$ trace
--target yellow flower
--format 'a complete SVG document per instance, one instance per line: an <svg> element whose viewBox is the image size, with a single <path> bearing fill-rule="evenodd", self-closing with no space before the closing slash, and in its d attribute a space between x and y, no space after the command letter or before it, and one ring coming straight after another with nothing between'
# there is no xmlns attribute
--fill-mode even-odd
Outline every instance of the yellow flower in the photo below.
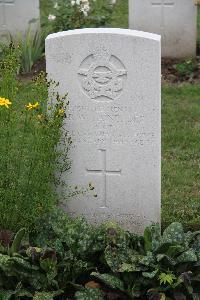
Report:
<svg viewBox="0 0 200 300"><path fill-rule="evenodd" d="M28 110L37 109L39 107L39 103L37 101L35 104L31 104L30 101L28 105L26 105L26 107Z"/></svg>
<svg viewBox="0 0 200 300"><path fill-rule="evenodd" d="M65 111L64 110L63 108L62 108L58 110L58 115L60 116L64 116Z"/></svg>
<svg viewBox="0 0 200 300"><path fill-rule="evenodd" d="M10 100L2 97L0 97L0 106L6 106L4 107L9 108L9 104L10 106L12 103Z"/></svg>

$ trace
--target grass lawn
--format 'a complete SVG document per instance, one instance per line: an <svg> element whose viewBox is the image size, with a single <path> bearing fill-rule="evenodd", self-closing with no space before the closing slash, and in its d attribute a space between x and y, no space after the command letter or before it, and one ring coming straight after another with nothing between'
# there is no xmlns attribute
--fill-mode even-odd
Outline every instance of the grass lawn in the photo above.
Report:
<svg viewBox="0 0 200 300"><path fill-rule="evenodd" d="M199 169L200 160L200 86L189 85L185 85L180 87L176 86L164 86L162 94L162 213L162 219L164 223L179 220L188 225L200 225L200 167Z"/></svg>
<svg viewBox="0 0 200 300"><path fill-rule="evenodd" d="M200 86L189 85L179 86L163 86L162 95L162 184L162 219L164 224L174 221L181 221L186 225L195 225L200 227L200 168L199 170L200 161ZM128 27L128 0L119 0L108 26L126 28ZM42 7L48 11L48 5L49 1L41 0ZM200 9L198 15L198 31L199 33L198 40L200 40Z"/></svg>

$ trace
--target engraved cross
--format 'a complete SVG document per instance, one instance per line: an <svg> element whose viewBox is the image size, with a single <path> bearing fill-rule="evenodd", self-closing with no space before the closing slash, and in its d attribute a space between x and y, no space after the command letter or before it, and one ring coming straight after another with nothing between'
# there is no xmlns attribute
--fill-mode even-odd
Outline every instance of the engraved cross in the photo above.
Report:
<svg viewBox="0 0 200 300"><path fill-rule="evenodd" d="M1 25L4 26L6 26L6 14L5 10L7 5L13 5L15 1L16 0L0 0L0 4L2 7L2 21Z"/></svg>
<svg viewBox="0 0 200 300"><path fill-rule="evenodd" d="M98 175L102 175L103 179L103 190L102 188L103 206L100 208L107 208L107 176L114 175L121 175L121 170L108 170L107 168L106 151L105 149L99 149L100 153L101 153L102 167L103 168L97 169L86 169L86 171L90 174Z"/></svg>

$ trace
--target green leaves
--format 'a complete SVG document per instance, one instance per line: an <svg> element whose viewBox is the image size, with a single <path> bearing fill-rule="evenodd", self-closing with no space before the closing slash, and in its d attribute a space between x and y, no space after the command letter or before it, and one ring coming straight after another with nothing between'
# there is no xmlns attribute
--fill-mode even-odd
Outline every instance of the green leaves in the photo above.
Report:
<svg viewBox="0 0 200 300"><path fill-rule="evenodd" d="M0 269L1 271L6 272L6 270L7 270L10 258L8 255L4 255L0 253Z"/></svg>
<svg viewBox="0 0 200 300"><path fill-rule="evenodd" d="M177 222L173 223L168 227L167 227L163 233L162 239L162 243L169 243L171 244L176 243L181 245L182 244L185 242L185 234L183 228L183 226L179 223L175 223Z"/></svg>
<svg viewBox="0 0 200 300"><path fill-rule="evenodd" d="M102 300L104 299L102 291L98 289L88 288L86 288L82 291L80 291L76 292L75 296L75 300Z"/></svg>
<svg viewBox="0 0 200 300"><path fill-rule="evenodd" d="M67 133L61 139L61 128L63 119L58 113L62 107L63 111L66 107L66 96L60 97L55 92L55 84L46 81L46 74L42 73L35 79L27 85L20 82L17 77L17 72L19 71L18 48L11 45L4 48L0 63L0 97L5 97L12 102L11 108L4 110L1 109L0 124L1 131L0 136L1 143L0 156L0 230L6 229L15 232L24 227L29 231L34 232L38 231L41 218L47 214L58 202L58 196L53 186L61 181L55 174L69 168L70 164L68 160L68 151L70 144ZM47 112L48 90L50 86L55 99L55 110L53 113ZM38 102L38 106L35 109L27 110L26 106L29 102L33 104ZM65 150L63 151L57 147L60 139Z"/></svg>
<svg viewBox="0 0 200 300"><path fill-rule="evenodd" d="M98 0L98 4L96 1L91 1L88 3L90 7L89 11L83 13L84 9L84 5L80 3L78 4L71 5L71 0L58 0L55 8L51 7L51 12L56 18L52 21L50 23L47 17L44 20L45 24L45 28L49 33L54 32L69 30L80 28L89 28L93 27L94 28L104 26L106 22L111 15L113 11L110 4L109 0Z"/></svg>
<svg viewBox="0 0 200 300"><path fill-rule="evenodd" d="M110 287L114 289L117 289L123 292L125 292L125 289L124 284L120 279L115 276L107 274L102 274L94 272L92 273L91 274L91 275L97 278L103 282L105 284Z"/></svg>
<svg viewBox="0 0 200 300"><path fill-rule="evenodd" d="M41 239L42 235L38 235L38 240L49 247L19 247L25 230L21 230L16 236L12 256L0 252L0 289L5 292L2 297L32 298L36 300L49 300L61 294L65 295L72 294L77 300L104 299L108 293L115 293L131 299L177 299L191 299L198 296L198 288L200 280L200 265L199 260L200 242L199 233L185 233L180 223L172 223L162 234L158 225L154 224L146 229L143 237L136 236L121 229L117 224L111 223L104 224L97 229L81 218L72 221L60 210L54 212L46 223L46 237ZM50 248L49 245L56 245L55 249Z"/></svg>
<svg viewBox="0 0 200 300"><path fill-rule="evenodd" d="M0 300L10 300L14 293L13 291L5 290L0 290Z"/></svg>
<svg viewBox="0 0 200 300"><path fill-rule="evenodd" d="M153 224L144 230L143 241L144 248L138 248L138 252L130 248L131 244L127 243L123 244L123 246L118 245L112 246L108 246L105 251L105 258L108 265L114 273L115 272L121 275L119 279L124 278L129 287L126 292L131 295L132 280L135 278L134 282L142 291L142 286L158 286L158 292L160 288L160 295L162 295L162 289L166 288L172 291L176 291L180 285L190 293L191 293L191 279L186 280L182 280L183 274L192 274L191 270L197 270L194 272L200 272L198 261L199 245L199 233L184 233L183 226L179 223L173 223L167 228L166 228L162 235L159 227L157 224ZM160 285L156 282L159 280Z"/></svg>
<svg viewBox="0 0 200 300"><path fill-rule="evenodd" d="M155 278L159 271L159 269L154 270L156 271L148 272L143 272L142 275L146 278L152 279Z"/></svg>
<svg viewBox="0 0 200 300"><path fill-rule="evenodd" d="M27 290L18 288L14 291L8 290L0 290L0 300L6 300L13 299L14 296L14 299L18 299L20 298L24 299L24 297L27 297L32 299L33 297L33 295Z"/></svg>
<svg viewBox="0 0 200 300"><path fill-rule="evenodd" d="M179 256L177 258L177 263L182 263L197 262L197 256L194 249L188 249L188 250L184 252Z"/></svg>
<svg viewBox="0 0 200 300"><path fill-rule="evenodd" d="M144 241L144 247L146 252L148 251L152 251L152 232L150 227L147 227L144 232L144 237L143 235Z"/></svg>
<svg viewBox="0 0 200 300"><path fill-rule="evenodd" d="M56 276L57 274L57 261L51 259L51 258L47 258L45 259L41 259L40 261L40 265L41 269L45 271L47 275L48 282L51 283Z"/></svg>
<svg viewBox="0 0 200 300"><path fill-rule="evenodd" d="M193 59L186 59L186 60L180 63L174 65L175 70L178 72L180 77L184 78L191 77L191 79L194 75L195 68L196 70L197 68L197 62Z"/></svg>
<svg viewBox="0 0 200 300"><path fill-rule="evenodd" d="M152 225L148 227L145 229L143 239L144 237L144 247L146 252L149 251L151 251L157 249L160 243L161 235L161 231L159 225L160 224L152 224Z"/></svg>
<svg viewBox="0 0 200 300"><path fill-rule="evenodd" d="M55 297L60 295L64 292L61 290L57 290L59 291L51 292L36 292L33 298L33 300L53 300L54 298Z"/></svg>
<svg viewBox="0 0 200 300"><path fill-rule="evenodd" d="M41 59L43 54L44 48L43 41L44 43L44 38L41 33L40 31L34 32L31 29L31 27L29 27L24 37L20 34L18 34L16 43L19 47L21 51L21 72L24 73L29 73L32 69L34 63Z"/></svg>
<svg viewBox="0 0 200 300"><path fill-rule="evenodd" d="M14 253L18 253L21 245L22 239L24 238L26 231L26 230L27 229L23 228L19 230L16 234L13 241L11 248L9 250L9 255L13 255Z"/></svg>
<svg viewBox="0 0 200 300"><path fill-rule="evenodd" d="M167 285L166 284L172 285L173 284L175 280L177 280L176 276L174 274L170 273L161 273L158 278L159 278L161 286L163 284Z"/></svg>

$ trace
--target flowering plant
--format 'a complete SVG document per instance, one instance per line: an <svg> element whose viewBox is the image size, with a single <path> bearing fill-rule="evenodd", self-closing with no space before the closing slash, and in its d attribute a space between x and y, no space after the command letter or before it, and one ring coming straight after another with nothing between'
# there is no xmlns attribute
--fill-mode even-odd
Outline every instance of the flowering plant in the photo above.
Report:
<svg viewBox="0 0 200 300"><path fill-rule="evenodd" d="M93 27L100 27L105 26L107 20L112 13L113 9L113 5L115 2L108 0L64 0L58 0L56 3L55 1L51 11L48 17L45 26L48 32L55 32L76 29L80 28Z"/></svg>
<svg viewBox="0 0 200 300"><path fill-rule="evenodd" d="M43 72L31 83L27 86L17 80L17 74L19 67L19 57L20 53L12 45L9 47L3 46L0 50L1 57L0 62L0 151L0 229L8 229L14 231L24 227L31 231L37 230L38 226L38 220L54 206L59 200L54 188L60 182L59 178L55 177L55 171L64 172L69 166L67 155L68 151L64 152L55 147L61 142L68 149L70 142L68 135L61 137L61 128L66 109L65 100L66 96L61 97L54 92L55 84L51 82L47 82ZM50 84L56 100L55 107L47 113L48 88Z"/></svg>
<svg viewBox="0 0 200 300"><path fill-rule="evenodd" d="M3 97L0 97L0 106L6 106L4 107L9 108L9 105L13 104L12 103L10 100Z"/></svg>

